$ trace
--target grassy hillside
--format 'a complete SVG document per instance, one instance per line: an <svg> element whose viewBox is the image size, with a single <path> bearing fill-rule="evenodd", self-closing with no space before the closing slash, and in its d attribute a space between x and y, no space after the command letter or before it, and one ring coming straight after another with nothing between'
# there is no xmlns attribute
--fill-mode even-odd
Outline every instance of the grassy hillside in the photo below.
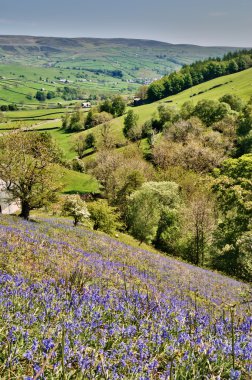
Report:
<svg viewBox="0 0 252 380"><path fill-rule="evenodd" d="M158 105L162 103L166 103L173 107L179 107L186 101L191 100L195 104L202 99L218 99L223 95L227 93L234 93L247 101L252 94L252 68L244 71L212 80L189 89L178 94L160 101L134 108L134 112L139 115L139 123L143 124L146 121L151 118L157 109ZM56 109L28 110L5 113L9 122L0 124L0 128L1 132L7 132L14 128L31 128L39 131L45 130L52 134L55 139L64 152L67 159L71 159L77 155L72 149L74 140L81 135L86 135L91 132L97 136L99 132L100 126L95 127L86 131L79 133L66 133L60 129L61 123L60 117L66 112L72 112L72 108L64 109L60 108ZM76 191L82 192L93 191L98 191L98 185L91 181L90 187L86 179L80 181L79 173L72 172L68 180L65 175L66 187L66 191L70 192L74 190L74 186L76 186ZM117 143L126 142L122 132L124 116L111 121L111 130ZM88 160L93 156L89 156L84 159Z"/></svg>
<svg viewBox="0 0 252 380"><path fill-rule="evenodd" d="M84 95L118 93L127 94L135 91L139 85L159 78L166 74L194 61L214 56L222 56L229 51L235 50L235 48L219 47L204 47L189 45L174 45L156 41L123 39L67 38L33 37L21 36L0 36L0 85L0 102L9 103L13 102L34 105L38 103L35 99L27 99L27 96L34 96L36 91L42 88L53 91L59 86L63 86L62 79L69 81L68 85L76 86L83 91ZM49 103L57 103L61 99L54 98Z"/></svg>
<svg viewBox="0 0 252 380"><path fill-rule="evenodd" d="M179 107L186 101L192 100L194 104L203 99L218 99L225 94L230 93L238 95L246 101L252 96L252 68L244 71L212 80L202 84L198 85L171 97L149 104L133 108L135 113L139 115L139 123L141 124L150 119L157 109L158 105L162 103L166 103L172 107ZM17 127L23 126L27 122L29 126L37 123L36 129L41 130L48 130L58 142L60 146L64 151L68 159L72 158L76 155L71 149L74 139L80 134L70 133L66 133L60 130L61 122L59 119L65 112L70 112L73 110L71 109L61 109L49 110L51 109L10 112L6 114L7 118L19 121ZM111 121L111 129L117 142L124 142L125 140L122 132L124 116ZM0 124L0 130L10 129L17 124L9 123ZM98 126L80 133L85 135L91 132L97 135L100 127ZM34 124L33 120L37 121ZM53 121L55 118L58 120Z"/></svg>
<svg viewBox="0 0 252 380"><path fill-rule="evenodd" d="M251 313L245 300L248 289L246 285L212 272L139 248L134 248L121 242L83 227L74 228L69 220L61 219L38 219L34 222L25 222L16 217L0 217L0 311L2 316L0 334L1 349L0 362L0 379L24 378L29 379L36 378L71 379L183 379L217 378L226 379L249 379L251 371Z"/></svg>
<svg viewBox="0 0 252 380"><path fill-rule="evenodd" d="M135 113L139 116L139 123L142 124L151 118L152 116L157 110L158 105L165 103L172 107L180 107L184 102L192 100L194 104L203 99L218 99L225 94L229 93L237 95L247 101L252 95L252 67L250 69L230 75L218 78L193 87L178 94L153 103L133 108ZM111 125L113 133L117 141L120 142L124 141L122 130L124 120L124 116L119 118L112 120ZM97 133L99 126L92 129L92 132ZM91 132L91 130L82 132L84 135Z"/></svg>

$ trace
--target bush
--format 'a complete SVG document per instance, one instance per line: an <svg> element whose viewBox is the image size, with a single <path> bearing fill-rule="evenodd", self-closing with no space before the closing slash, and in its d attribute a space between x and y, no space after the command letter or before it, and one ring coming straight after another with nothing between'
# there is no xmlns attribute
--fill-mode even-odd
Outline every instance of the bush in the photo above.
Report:
<svg viewBox="0 0 252 380"><path fill-rule="evenodd" d="M113 207L109 206L107 201L105 200L99 200L95 202L88 204L88 210L90 214L90 217L94 224L93 226L94 230L100 230L106 233L113 235L117 229L118 229L122 228L122 224L119 220L120 217L115 207Z"/></svg>
<svg viewBox="0 0 252 380"><path fill-rule="evenodd" d="M66 198L63 205L63 215L69 216L73 217L74 221L74 226L78 225L77 224L85 219L87 219L90 215L87 209L86 202L81 199L79 195L70 195L66 197Z"/></svg>
<svg viewBox="0 0 252 380"><path fill-rule="evenodd" d="M85 172L85 166L84 162L80 159L78 158L74 158L72 161L72 170L83 173Z"/></svg>

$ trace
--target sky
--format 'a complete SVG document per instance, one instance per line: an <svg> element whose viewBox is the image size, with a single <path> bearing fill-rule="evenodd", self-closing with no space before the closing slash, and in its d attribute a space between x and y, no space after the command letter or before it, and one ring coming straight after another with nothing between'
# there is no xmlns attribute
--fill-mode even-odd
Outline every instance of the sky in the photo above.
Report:
<svg viewBox="0 0 252 380"><path fill-rule="evenodd" d="M0 0L0 34L74 37L129 38L136 38L156 40L174 43L185 43L208 46L237 46L252 47L252 0L123 0Z"/></svg>

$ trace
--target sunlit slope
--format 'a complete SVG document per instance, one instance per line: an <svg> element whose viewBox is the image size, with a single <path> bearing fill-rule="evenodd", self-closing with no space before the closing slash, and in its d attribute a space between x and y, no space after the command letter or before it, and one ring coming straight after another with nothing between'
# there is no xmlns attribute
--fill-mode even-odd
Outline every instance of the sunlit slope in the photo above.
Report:
<svg viewBox="0 0 252 380"><path fill-rule="evenodd" d="M193 87L178 94L163 100L171 100L179 105L188 100L192 100L196 103L203 99L218 99L225 94L230 93L235 94L245 100L249 100L252 95L252 68L240 72L221 77L201 84Z"/></svg>
<svg viewBox="0 0 252 380"><path fill-rule="evenodd" d="M139 116L138 122L142 124L151 118L153 114L157 111L157 107L162 103L166 103L171 106L180 107L184 102L192 100L194 104L203 99L218 99L225 94L230 93L235 94L247 101L252 95L252 68L250 68L241 72L225 76L197 85L178 94L153 103L133 108L135 113ZM114 135L117 140L123 140L122 128L123 126L124 117L125 116L112 120L111 124ZM94 127L91 132L96 132L100 127ZM82 133L86 134L90 133L91 129Z"/></svg>

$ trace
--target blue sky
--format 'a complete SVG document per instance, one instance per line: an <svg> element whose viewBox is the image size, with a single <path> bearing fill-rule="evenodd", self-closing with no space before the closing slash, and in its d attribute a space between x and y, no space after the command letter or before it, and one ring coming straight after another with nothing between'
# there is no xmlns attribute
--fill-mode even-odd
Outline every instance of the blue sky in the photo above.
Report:
<svg viewBox="0 0 252 380"><path fill-rule="evenodd" d="M151 39L175 43L187 43L203 45L252 46L252 0L151 0L87 0L0 0L0 34L13 34L51 36L80 37L117 37Z"/></svg>

